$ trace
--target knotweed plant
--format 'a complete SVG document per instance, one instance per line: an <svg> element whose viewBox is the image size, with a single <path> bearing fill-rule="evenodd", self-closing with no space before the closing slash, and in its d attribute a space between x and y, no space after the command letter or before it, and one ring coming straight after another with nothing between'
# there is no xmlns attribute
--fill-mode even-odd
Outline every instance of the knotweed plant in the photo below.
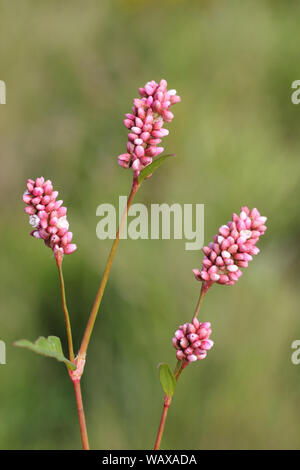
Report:
<svg viewBox="0 0 300 470"><path fill-rule="evenodd" d="M160 155L165 149L158 145L169 132L163 125L171 122L174 116L170 108L181 100L175 90L168 90L166 80L161 80L158 84L153 80L138 90L141 97L134 99L131 113L127 114L124 124L128 130L127 152L118 156L118 164L126 169L131 168L133 177L130 193L127 202L127 206L124 212L105 266L104 271L86 326L78 352L74 352L70 317L68 312L62 267L64 256L74 253L78 247L72 242L73 234L69 230L69 223L67 219L67 209L63 204L63 200L57 200L58 192L53 189L52 182L42 177L27 180L27 187L22 199L26 203L25 211L29 217L29 222L32 227L31 236L44 241L45 245L52 250L58 269L62 298L62 303L65 319L68 344L68 358L64 355L60 340L57 336L40 337L34 343L27 340L16 341L15 346L23 347L65 363L74 388L78 413L82 445L83 449L89 449L89 443L80 384L86 361L86 354L109 275L126 218L134 197L144 180L150 178L152 174L170 155Z"/></svg>
<svg viewBox="0 0 300 470"><path fill-rule="evenodd" d="M211 332L211 325L208 321L200 323L197 317L205 294L216 283L231 286L235 284L242 275L241 269L247 268L254 255L259 254L259 249L256 245L260 237L266 230L266 217L260 215L259 211L255 208L251 210L243 205L239 215L233 212L232 219L226 225L222 225L211 243L203 248L204 256L201 269L192 269L196 280L201 282L200 295L191 322L181 325L175 333L172 341L176 352L177 364L173 372L168 364L161 364L159 370L161 384L165 394L163 409L154 447L155 450L159 450L168 411L175 389L176 384L183 370L190 364L206 358L207 351L211 349L214 343L210 338Z"/></svg>
<svg viewBox="0 0 300 470"><path fill-rule="evenodd" d="M67 210L51 182L43 177L27 180L27 186L23 198L26 213L29 217L32 237L43 241L46 246L52 250L58 271L68 346L68 357L64 355L60 339L56 336L40 337L34 342L22 339L14 344L65 363L70 378L74 387L83 450L90 449L81 391L81 380L84 370L87 351L117 248L130 206L135 195L143 182L152 176L153 172L171 155L160 155L165 151L161 145L162 139L170 133L164 126L172 121L174 116L170 108L181 100L175 90L168 90L166 81L162 80L158 83L152 80L139 90L140 97L133 100L132 111L125 116L124 124L128 131L126 151L118 156L118 162L121 167L132 170L132 183L125 210L120 222L86 326L78 351L75 355L73 343L70 317L67 305L63 273L63 261L66 255L73 254L77 249L77 245L73 243L73 235L69 228ZM176 352L177 364L173 372L167 364L160 364L160 379L164 393L164 404L154 448L159 450L167 415L177 381L185 368L189 365L206 358L208 352L214 344L211 338L212 331L210 322L198 320L199 309L205 295L213 284L231 286L236 283L251 260L259 251L256 245L266 229L266 217L261 216L257 209L251 210L244 206L238 215L234 213L231 221L221 227L211 243L203 248L204 256L201 269L193 269L194 276L201 284L200 295L191 321L180 325L174 335L172 342Z"/></svg>

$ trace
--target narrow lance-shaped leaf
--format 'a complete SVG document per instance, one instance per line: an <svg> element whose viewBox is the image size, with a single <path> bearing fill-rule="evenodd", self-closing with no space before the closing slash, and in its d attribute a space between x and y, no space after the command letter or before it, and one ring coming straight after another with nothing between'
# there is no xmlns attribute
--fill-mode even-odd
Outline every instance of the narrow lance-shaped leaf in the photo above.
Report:
<svg viewBox="0 0 300 470"><path fill-rule="evenodd" d="M168 154L154 159L152 163L144 168L140 173L138 177L138 183L141 183L146 178L153 173L156 169L160 167L164 161L170 157L175 157L175 154Z"/></svg>
<svg viewBox="0 0 300 470"><path fill-rule="evenodd" d="M165 363L163 363L159 365L159 377L163 390L167 396L171 397L174 393L176 384L176 380L174 375L169 365Z"/></svg>
<svg viewBox="0 0 300 470"><path fill-rule="evenodd" d="M15 346L25 348L30 350L36 353L49 357L55 358L57 361L65 363L70 370L75 370L77 366L70 361L64 356L61 344L60 338L54 336L50 336L47 338L43 337L39 337L34 343L30 341L25 339L17 341L14 344Z"/></svg>

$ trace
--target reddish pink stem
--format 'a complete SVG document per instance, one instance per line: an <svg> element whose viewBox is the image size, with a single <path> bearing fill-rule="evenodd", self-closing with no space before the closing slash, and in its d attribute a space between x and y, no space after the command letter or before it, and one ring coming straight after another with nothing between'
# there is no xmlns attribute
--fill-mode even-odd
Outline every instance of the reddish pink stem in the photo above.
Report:
<svg viewBox="0 0 300 470"><path fill-rule="evenodd" d="M159 450L164 429L167 415L169 407L171 403L171 397L165 396L164 400L164 404L161 418L159 426L155 443L154 450Z"/></svg>
<svg viewBox="0 0 300 470"><path fill-rule="evenodd" d="M159 450L160 448L161 441L163 434L166 420L168 411L173 397L165 395L164 400L164 404L160 422L155 443L154 450ZM203 282L201 288L200 295L194 312L193 319L197 317L201 304L206 293L213 283L209 282ZM174 375L177 382L183 370L188 364L180 361L179 360L174 371Z"/></svg>
<svg viewBox="0 0 300 470"><path fill-rule="evenodd" d="M199 311L201 305L205 295L210 287L211 287L213 283L211 282L203 282L202 285L199 298L194 312L193 318L192 321L198 315Z"/></svg>
<svg viewBox="0 0 300 470"><path fill-rule="evenodd" d="M159 450L160 448L161 441L164 430L166 420L168 411L173 397L165 395L164 400L164 404L161 418L159 426L155 443L154 450ZM181 361L178 361L178 362L175 369L174 374L176 380L176 382L184 369L188 364L186 363L181 363Z"/></svg>
<svg viewBox="0 0 300 470"><path fill-rule="evenodd" d="M84 411L83 407L82 396L81 391L80 380L72 380L73 384L75 393L77 408L79 421L81 437L83 450L89 450L89 444L87 430Z"/></svg>

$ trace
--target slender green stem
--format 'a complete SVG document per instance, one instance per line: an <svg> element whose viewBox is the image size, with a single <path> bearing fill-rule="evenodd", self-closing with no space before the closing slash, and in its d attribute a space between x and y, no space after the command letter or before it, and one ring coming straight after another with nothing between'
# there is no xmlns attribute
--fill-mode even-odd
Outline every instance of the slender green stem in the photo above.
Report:
<svg viewBox="0 0 300 470"><path fill-rule="evenodd" d="M74 373L69 373L70 377L73 383L75 393L76 403L79 421L81 438L82 442L82 446L84 450L89 450L89 444L86 425L84 410L83 406L81 390L80 381L80 376L74 380ZM69 355L70 361L75 362L72 337L71 326L67 305L62 267L62 256L56 255L56 260L58 268L61 288L62 298L62 303L65 319L67 334L68 341ZM76 362L77 368L78 368L77 360ZM80 366L83 364L80 362Z"/></svg>
<svg viewBox="0 0 300 470"><path fill-rule="evenodd" d="M107 282L111 268L113 260L115 256L121 233L131 204L135 194L139 188L141 183L139 183L134 178L130 194L127 201L127 206L122 217L119 227L117 231L115 239L108 257L107 262L99 288L93 305L87 325L84 334L80 348L79 354L80 356L85 354L87 350L93 329Z"/></svg>
<svg viewBox="0 0 300 470"><path fill-rule="evenodd" d="M122 230L131 204L135 194L140 186L136 179L134 178L130 194L127 201L127 205L123 215L113 244L111 249L103 275L90 315L83 337L80 349L76 360L77 370L69 375L73 383L75 393L80 429L83 450L89 450L89 444L86 424L81 391L80 381L84 367L86 353L100 305L116 251ZM69 350L72 351L72 356L74 361L74 356L72 342L71 329L68 315L66 315L66 321L68 334ZM61 263L58 262L63 296L63 303L65 314L67 313L62 273L61 268Z"/></svg>
<svg viewBox="0 0 300 470"><path fill-rule="evenodd" d="M80 380L74 380L73 383L75 393L76 401L77 408L81 435L82 445L83 450L89 450L89 444L87 430L84 411L83 407L82 396L81 391Z"/></svg>
<svg viewBox="0 0 300 470"><path fill-rule="evenodd" d="M64 311L66 327L68 343L69 354L69 358L71 362L74 362L75 357L74 356L73 344L72 337L71 326L68 309L67 306L65 290L63 273L62 268L62 258L58 257L56 258L59 274L60 284L61 288L62 300L63 311Z"/></svg>
<svg viewBox="0 0 300 470"><path fill-rule="evenodd" d="M160 422L157 434L155 443L154 450L159 450L160 448L161 441L163 434L166 420L168 412L172 399L172 397L165 395L164 400L164 404ZM198 314L205 295L208 290L212 284L210 283L202 283L201 289L198 301L194 312L193 319L197 317ZM181 374L184 369L189 363L183 363L182 361L178 361L174 370L174 375L177 382Z"/></svg>

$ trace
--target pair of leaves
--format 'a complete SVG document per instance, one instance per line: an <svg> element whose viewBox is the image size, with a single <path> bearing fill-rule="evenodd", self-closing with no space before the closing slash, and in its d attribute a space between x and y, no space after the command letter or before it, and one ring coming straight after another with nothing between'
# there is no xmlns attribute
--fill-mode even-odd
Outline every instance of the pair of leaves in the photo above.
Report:
<svg viewBox="0 0 300 470"><path fill-rule="evenodd" d="M151 164L145 167L140 173L138 177L138 181L139 185L141 183L158 168L159 168L164 161L170 157L175 157L175 154L168 154L166 155L165 155L155 159L154 160Z"/></svg>
<svg viewBox="0 0 300 470"><path fill-rule="evenodd" d="M168 364L164 363L163 363L159 365L159 376L160 382L164 392L168 397L172 397L174 393L176 385L176 380L173 372Z"/></svg>
<svg viewBox="0 0 300 470"><path fill-rule="evenodd" d="M38 354L54 358L60 362L64 362L70 370L75 370L77 366L70 361L64 356L61 343L60 338L54 336L50 336L47 338L43 337L39 337L34 343L25 339L17 341L14 344L15 346L25 348L30 350Z"/></svg>
<svg viewBox="0 0 300 470"><path fill-rule="evenodd" d="M14 344L15 346L23 348L28 349L38 354L54 358L60 362L64 362L70 370L75 370L76 366L64 356L61 344L60 338L54 336L50 336L47 338L43 337L39 337L34 343L30 341L25 339L17 341ZM169 397L173 396L175 389L176 384L176 380L174 375L169 365L165 363L159 364L159 377L164 393Z"/></svg>

